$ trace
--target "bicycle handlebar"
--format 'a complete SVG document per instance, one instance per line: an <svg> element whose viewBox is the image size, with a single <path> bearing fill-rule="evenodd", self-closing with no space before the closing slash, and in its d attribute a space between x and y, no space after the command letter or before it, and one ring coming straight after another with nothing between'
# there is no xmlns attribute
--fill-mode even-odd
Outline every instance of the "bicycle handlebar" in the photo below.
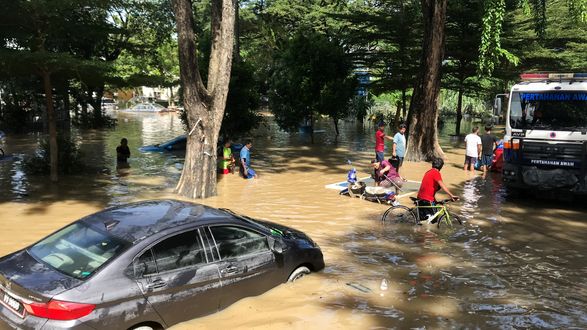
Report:
<svg viewBox="0 0 587 330"><path fill-rule="evenodd" d="M436 202L439 204L444 204L449 203L455 201L457 201L459 199L457 196L455 200L451 199L445 199L441 201Z"/></svg>

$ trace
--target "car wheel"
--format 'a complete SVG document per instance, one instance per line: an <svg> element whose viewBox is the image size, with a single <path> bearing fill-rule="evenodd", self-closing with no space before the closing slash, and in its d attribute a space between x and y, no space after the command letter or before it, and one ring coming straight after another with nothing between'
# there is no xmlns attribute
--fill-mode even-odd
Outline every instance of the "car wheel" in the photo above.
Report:
<svg viewBox="0 0 587 330"><path fill-rule="evenodd" d="M289 277L288 280L288 282L294 282L299 279L306 275L311 273L311 272L309 268L305 266L301 266L297 268L296 268Z"/></svg>
<svg viewBox="0 0 587 330"><path fill-rule="evenodd" d="M163 329L163 327L155 325L143 325L145 324L141 325L131 328L131 330L158 330Z"/></svg>

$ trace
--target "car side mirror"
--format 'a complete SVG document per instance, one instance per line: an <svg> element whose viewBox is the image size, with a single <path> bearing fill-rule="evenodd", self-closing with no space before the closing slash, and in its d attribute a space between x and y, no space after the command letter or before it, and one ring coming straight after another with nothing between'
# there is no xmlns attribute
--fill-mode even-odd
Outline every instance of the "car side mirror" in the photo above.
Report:
<svg viewBox="0 0 587 330"><path fill-rule="evenodd" d="M269 236L267 237L268 245L271 251L281 254L283 252L285 245L281 239L278 239L272 236Z"/></svg>
<svg viewBox="0 0 587 330"><path fill-rule="evenodd" d="M133 262L126 268L125 273L126 276L134 278L140 278L143 276L144 272L144 268L141 269L136 262Z"/></svg>

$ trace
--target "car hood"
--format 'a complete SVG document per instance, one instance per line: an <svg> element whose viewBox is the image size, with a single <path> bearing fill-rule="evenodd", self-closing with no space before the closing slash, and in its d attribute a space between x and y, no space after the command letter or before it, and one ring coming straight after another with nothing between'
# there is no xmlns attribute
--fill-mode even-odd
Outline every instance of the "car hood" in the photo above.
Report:
<svg viewBox="0 0 587 330"><path fill-rule="evenodd" d="M79 285L83 281L68 276L57 271L45 264L37 261L26 250L22 250L0 259L0 285L7 289L24 298L39 301L46 301L52 297L64 291Z"/></svg>

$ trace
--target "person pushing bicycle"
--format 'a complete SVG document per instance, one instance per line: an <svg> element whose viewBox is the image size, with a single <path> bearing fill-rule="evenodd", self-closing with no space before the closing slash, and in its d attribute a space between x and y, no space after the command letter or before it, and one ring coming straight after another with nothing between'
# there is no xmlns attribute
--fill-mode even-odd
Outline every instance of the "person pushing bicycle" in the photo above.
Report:
<svg viewBox="0 0 587 330"><path fill-rule="evenodd" d="M437 203L435 197L436 192L441 189L450 196L451 200L455 201L459 199L457 196L453 195L444 183L440 172L444 164L443 158L434 158L432 162L432 168L425 173L417 195L418 202L418 206L433 206ZM434 208L419 208L420 215L420 219L426 219L428 215L434 214Z"/></svg>

